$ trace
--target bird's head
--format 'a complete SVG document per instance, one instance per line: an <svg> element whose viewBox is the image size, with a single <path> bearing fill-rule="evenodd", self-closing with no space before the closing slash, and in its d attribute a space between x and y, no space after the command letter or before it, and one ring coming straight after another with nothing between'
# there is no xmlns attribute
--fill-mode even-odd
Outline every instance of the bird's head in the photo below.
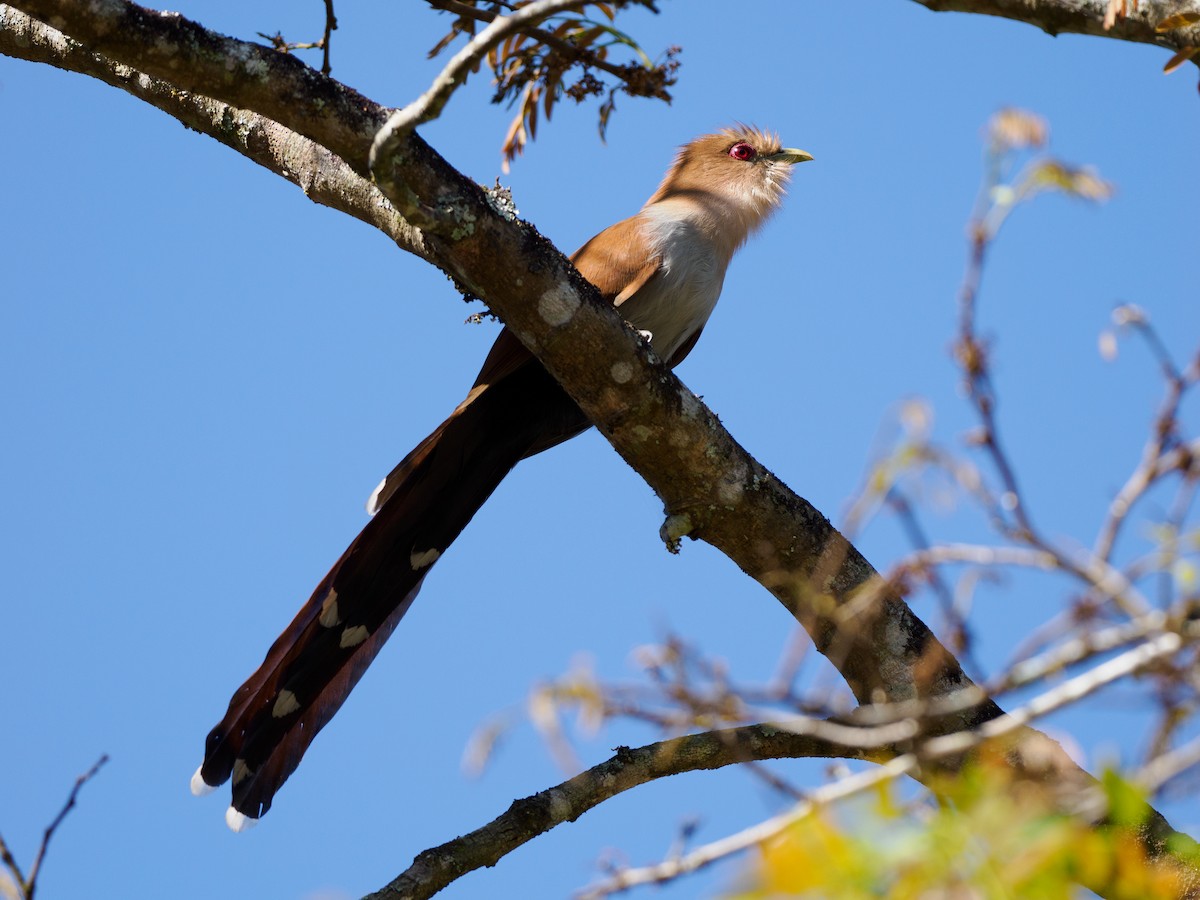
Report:
<svg viewBox="0 0 1200 900"><path fill-rule="evenodd" d="M793 164L814 159L807 151L784 147L775 133L740 124L715 133L699 137L680 148L672 166L647 205L665 201L677 201L701 206L711 218L736 227L741 233L739 243L766 219L782 200Z"/></svg>

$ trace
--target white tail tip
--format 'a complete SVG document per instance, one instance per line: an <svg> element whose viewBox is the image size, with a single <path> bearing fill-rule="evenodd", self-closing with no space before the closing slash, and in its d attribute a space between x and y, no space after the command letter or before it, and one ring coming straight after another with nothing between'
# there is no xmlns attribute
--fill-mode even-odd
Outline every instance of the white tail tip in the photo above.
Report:
<svg viewBox="0 0 1200 900"><path fill-rule="evenodd" d="M190 785L190 790L193 796L201 797L215 791L217 786L211 785L204 781L201 772L201 768L198 768L191 778Z"/></svg>
<svg viewBox="0 0 1200 900"><path fill-rule="evenodd" d="M225 818L227 826L234 832L239 833L252 828L259 820L248 817L237 811L234 807L230 806L226 811Z"/></svg>
<svg viewBox="0 0 1200 900"><path fill-rule="evenodd" d="M366 510L369 515L373 516L378 512L379 506L379 499L381 494L384 489L387 482L386 476L375 488L368 499L366 506Z"/></svg>

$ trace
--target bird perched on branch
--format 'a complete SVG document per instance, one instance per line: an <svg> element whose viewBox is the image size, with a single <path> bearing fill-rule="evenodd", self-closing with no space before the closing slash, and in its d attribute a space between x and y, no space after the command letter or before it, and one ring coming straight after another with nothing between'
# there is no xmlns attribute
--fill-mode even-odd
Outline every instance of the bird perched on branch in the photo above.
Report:
<svg viewBox="0 0 1200 900"><path fill-rule="evenodd" d="M192 778L192 791L198 795L232 779L232 802L225 819L238 831L267 812L278 789L295 769L315 735L332 718L410 606L429 571L510 470L520 461L577 435L591 425L581 409L506 327L491 349L471 390L449 417L413 449L380 484L367 503L372 517L271 648L261 666L232 697L226 715L207 737L204 762ZM742 125L697 138L681 148L658 189L637 214L602 231L571 257L577 269L648 339L658 356L674 367L690 353L716 303L732 255L780 204L792 165L813 158L802 150L782 148L775 135Z"/></svg>

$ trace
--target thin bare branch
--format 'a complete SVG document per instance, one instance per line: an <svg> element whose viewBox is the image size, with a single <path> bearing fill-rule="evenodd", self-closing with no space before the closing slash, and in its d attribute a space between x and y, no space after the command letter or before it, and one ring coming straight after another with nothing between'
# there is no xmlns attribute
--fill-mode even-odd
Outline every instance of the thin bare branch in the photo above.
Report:
<svg viewBox="0 0 1200 900"><path fill-rule="evenodd" d="M19 866L4 840L0 837L0 860L10 872L21 900L34 900L39 875L51 841L57 830L76 804L80 790L87 782L91 780L108 761L109 757L105 754L101 756L89 770L77 778L63 806L44 832L33 862L27 875L23 875Z"/></svg>
<svg viewBox="0 0 1200 900"><path fill-rule="evenodd" d="M8 871L14 894L20 900L27 900L28 896L25 889L27 883L23 871L1 835L0 838L0 861ZM6 884L0 882L0 888L7 888Z"/></svg>
<svg viewBox="0 0 1200 900"><path fill-rule="evenodd" d="M1179 406L1186 391L1200 376L1200 361L1193 363L1186 373L1173 373L1173 366L1165 366L1167 378L1167 393L1146 444L1139 464L1111 502L1107 517L1094 545L1093 555L1107 561L1111 556L1120 530L1132 508L1160 478L1175 471L1186 471L1200 464L1200 438L1167 452L1167 442L1174 434Z"/></svg>
<svg viewBox="0 0 1200 900"><path fill-rule="evenodd" d="M331 39L332 31L337 29L337 22L334 10L333 0L324 0L325 8L325 19L324 32L320 44L323 51L323 60L321 70L322 74L327 75L331 74Z"/></svg>
<svg viewBox="0 0 1200 900"><path fill-rule="evenodd" d="M746 761L785 758L853 758L885 763L896 754L896 749L849 747L809 735L794 734L771 725L757 725L674 738L636 749L620 748L612 759L543 792L514 802L508 811L482 828L435 848L423 851L406 871L367 900L420 900L431 896L456 879L480 867L494 865L501 857L555 826L575 819L604 800L644 783L683 772L715 769Z"/></svg>
<svg viewBox="0 0 1200 900"><path fill-rule="evenodd" d="M28 900L33 900L34 888L49 846L50 842L58 828L76 804L79 792L86 783L91 780L108 761L109 757L104 753L87 772L77 778L73 787L65 803L49 826L45 829L41 843L28 877Z"/></svg>
<svg viewBox="0 0 1200 900"><path fill-rule="evenodd" d="M1058 560L1054 554L1041 549L1021 547L962 544L942 544L909 554L898 562L900 566L919 568L927 566L937 566L955 563L967 563L979 566L1015 566L1052 571L1058 569Z"/></svg>
<svg viewBox="0 0 1200 900"><path fill-rule="evenodd" d="M861 771L810 792L809 797L787 812L763 821L749 828L651 866L624 869L578 893L577 900L595 900L642 885L660 884L699 870L720 860L742 852L776 836L820 807L861 793L913 771L918 764L915 756L908 754L885 762L877 768Z"/></svg>
<svg viewBox="0 0 1200 900"><path fill-rule="evenodd" d="M981 679L985 670L979 660L974 656L972 636L965 617L960 614L952 590L936 566L924 567L927 582L942 609L943 621L942 633L950 631L946 639L950 648L964 663L965 670L975 679ZM894 487L886 493L886 502L894 511L908 537L910 543L917 552L930 550L932 545L911 503L901 491Z"/></svg>
<svg viewBox="0 0 1200 900"><path fill-rule="evenodd" d="M580 900L594 900L641 885L665 882L695 871L775 837L819 807L860 793L904 775L917 773L923 763L947 757L957 757L985 742L1010 735L1025 728L1030 722L1077 701L1178 651L1183 645L1183 638L1176 632L1160 635L1108 661L1045 692L1011 713L985 723L977 729L936 737L920 744L915 752L896 757L876 768L857 773L811 792L806 800L786 812L741 831L655 865L621 870L580 893ZM1074 797L1075 807L1096 820L1105 814L1098 792L1088 787L1089 796Z"/></svg>
<svg viewBox="0 0 1200 900"><path fill-rule="evenodd" d="M1200 738L1196 738L1186 744L1161 755L1148 762L1135 776L1135 780L1152 793L1157 793L1170 781L1187 771L1200 765Z"/></svg>
<svg viewBox="0 0 1200 900"><path fill-rule="evenodd" d="M496 15L459 0L425 0L434 8L488 23L495 21ZM581 52L579 48L543 29L526 27L521 30L541 43L565 55L573 55ZM621 79L628 77L625 68L589 54L586 63L589 67L595 68Z"/></svg>
<svg viewBox="0 0 1200 900"><path fill-rule="evenodd" d="M1041 680L1068 667L1163 631L1170 622L1166 613L1156 610L1143 617L1103 629L1083 632L1041 654L1017 662L996 678L988 688L992 693L997 694Z"/></svg>
<svg viewBox="0 0 1200 900"><path fill-rule="evenodd" d="M392 115L374 138L369 157L371 169L376 170L381 162L394 156L404 138L418 126L438 117L455 90L464 82L467 74L489 51L510 35L537 24L550 16L586 5L589 0L538 0L506 16L498 16L458 52L435 78L429 89L417 99Z"/></svg>

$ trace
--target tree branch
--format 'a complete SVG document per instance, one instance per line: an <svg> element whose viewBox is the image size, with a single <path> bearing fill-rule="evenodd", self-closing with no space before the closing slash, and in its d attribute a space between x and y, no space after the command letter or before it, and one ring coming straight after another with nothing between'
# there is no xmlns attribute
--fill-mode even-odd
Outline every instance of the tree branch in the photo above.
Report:
<svg viewBox="0 0 1200 900"><path fill-rule="evenodd" d="M498 16L453 57L438 75L429 89L406 107L392 113L374 137L368 155L370 174L388 197L401 200L401 208L410 220L427 229L439 230L439 225L452 236L461 232L461 223L452 209L447 216L436 211L436 203L422 202L392 165L393 159L406 157L403 148L417 126L437 118L455 90L464 82L469 71L491 50L508 36L540 22L551 15L584 5L588 0L537 0L508 16Z"/></svg>
<svg viewBox="0 0 1200 900"><path fill-rule="evenodd" d="M10 872L21 900L34 900L38 878L50 843L57 830L75 806L82 787L93 778L109 760L108 754L103 754L89 770L77 778L64 804L50 824L43 832L43 836L32 864L27 875L23 874L13 855L4 840L0 836L0 860Z"/></svg>
<svg viewBox="0 0 1200 900"><path fill-rule="evenodd" d="M966 752L985 743L1024 733L1044 750L1049 749L1050 739L1027 728L1029 722L1073 703L1176 652L1185 640L1179 633L1161 634L1035 697L1019 709L988 722L975 731L943 735L920 743L900 756L894 743L886 746L887 761L878 768L856 773L814 790L793 808L741 831L659 863L643 867L623 869L580 894L581 900L594 900L641 885L663 883L780 836L790 826L813 813L818 807L850 797L907 774L920 779L922 768L929 769L938 759L959 758ZM1073 785L1064 789L1053 778L1062 774L1061 763L1052 753L1043 759L1042 780L1050 783L1061 807L1092 821L1101 821L1109 811L1094 779L1082 790ZM1196 872L1189 871L1189 888L1195 888ZM1180 765L1195 764L1190 758L1170 761ZM844 752L836 755L850 757L855 754Z"/></svg>
<svg viewBox="0 0 1200 900"><path fill-rule="evenodd" d="M257 113L309 138L343 159L359 175L368 176L367 151L375 132L386 120L389 110L368 100L353 89L314 70L296 56L214 33L177 13L150 10L122 0L35 0L8 4L77 41L88 50L179 88Z"/></svg>
<svg viewBox="0 0 1200 900"><path fill-rule="evenodd" d="M587 66L596 68L625 81L628 77L628 73L623 67L608 62L592 53L586 53L583 49L557 37L552 33L540 28L523 27L522 30L541 43L565 55L571 54L584 56ZM498 14L494 12L482 10L459 0L426 0L434 9L451 13L460 17L466 17L487 23L494 21Z"/></svg>
<svg viewBox="0 0 1200 900"><path fill-rule="evenodd" d="M913 0L931 11L940 12L953 11L988 15L1006 18L1034 25L1052 36L1062 33L1071 33L1111 38L1133 42L1152 44L1177 51L1186 47L1200 44L1200 27L1196 26L1172 29L1162 32L1156 30L1169 16L1191 12L1200 13L1200 0L1135 0L1113 19L1111 25L1105 25L1110 16L1110 0Z"/></svg>
<svg viewBox="0 0 1200 900"><path fill-rule="evenodd" d="M696 870L775 836L820 805L848 797L907 773L919 777L922 768L985 743L1026 731L1029 722L1075 702L1175 652L1183 644L1180 634L1157 634L1111 660L1045 691L1011 714L991 721L974 733L947 735L913 744L920 732L919 718L934 710L906 709L909 717L881 725L850 725L838 721L793 717L774 722L700 733L654 743L637 749L619 748L614 757L550 789L514 802L504 814L477 830L419 854L409 868L368 900L423 900L469 872L496 864L501 858L546 831L577 818L604 801L634 787L670 775L772 759L825 758L855 759L877 763L880 767L844 778L809 793L798 805L766 821L656 865L620 871L583 895L596 898L641 884L662 882ZM1097 818L1106 812L1097 801L1095 781L1089 781L1086 793L1064 792L1074 806ZM1195 748L1189 747L1147 774L1147 779L1194 764ZM1054 774L1061 774L1061 762L1052 754L1044 760ZM1040 745L1048 743L1044 737L1031 733Z"/></svg>
<svg viewBox="0 0 1200 900"><path fill-rule="evenodd" d="M11 7L0 3L0 54L88 75L135 96L175 118L190 129L212 137L271 172L297 185L313 202L342 212L382 231L402 249L428 260L421 232L405 221L373 183L353 171L345 161L324 147L263 116L190 92L94 53L75 40Z"/></svg>
<svg viewBox="0 0 1200 900"><path fill-rule="evenodd" d="M610 759L546 791L515 801L505 813L477 830L419 854L409 868L368 900L420 900L431 896L468 872L492 865L523 844L558 825L575 819L606 800L643 783L684 772L711 770L747 761L787 758L851 758L886 763L901 751L888 744L865 747L810 734L797 734L766 723L684 736L633 749L622 747ZM847 732L870 729L839 728Z"/></svg>
<svg viewBox="0 0 1200 900"><path fill-rule="evenodd" d="M420 125L437 118L455 90L464 83L468 74L484 56L508 36L536 25L550 16L586 5L589 0L538 0L506 16L495 16L482 32L475 36L452 58L435 79L433 85L415 101L393 114L377 136L372 149L372 160L378 155L389 156L398 148L400 135L411 131Z"/></svg>

